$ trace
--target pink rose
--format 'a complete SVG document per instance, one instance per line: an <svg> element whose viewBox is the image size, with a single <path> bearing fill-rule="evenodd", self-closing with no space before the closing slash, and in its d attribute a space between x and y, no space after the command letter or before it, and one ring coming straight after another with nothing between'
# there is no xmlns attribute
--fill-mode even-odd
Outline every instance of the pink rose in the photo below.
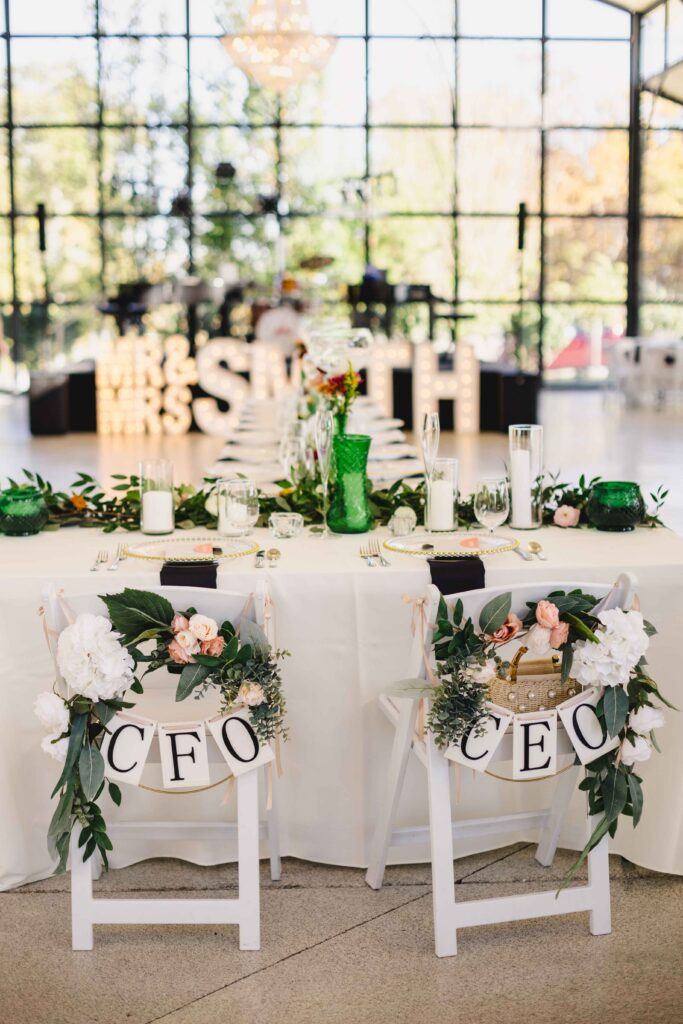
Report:
<svg viewBox="0 0 683 1024"><path fill-rule="evenodd" d="M249 707L257 707L265 701L265 695L262 687L260 684L246 681L240 685L237 697L237 701Z"/></svg>
<svg viewBox="0 0 683 1024"><path fill-rule="evenodd" d="M492 634L487 636L487 639L497 644L505 643L513 639L522 627L522 622L518 616L511 611L506 618L505 622Z"/></svg>
<svg viewBox="0 0 683 1024"><path fill-rule="evenodd" d="M562 505L556 509L553 518L554 524L562 528L577 527L580 517L580 510L572 506Z"/></svg>
<svg viewBox="0 0 683 1024"><path fill-rule="evenodd" d="M536 609L536 619L539 625L547 629L552 630L559 626L559 612L556 605L546 600L542 600L538 602Z"/></svg>
<svg viewBox="0 0 683 1024"><path fill-rule="evenodd" d="M550 636L550 643L552 648L556 649L562 646L567 641L569 633L569 625L565 622L560 622L558 626L554 627L551 631Z"/></svg>
<svg viewBox="0 0 683 1024"><path fill-rule="evenodd" d="M176 639L173 639L167 647L168 653L172 660L177 664L187 664L194 663L194 659L190 653L178 643Z"/></svg>
<svg viewBox="0 0 683 1024"><path fill-rule="evenodd" d="M186 617L179 613L175 613L171 622L170 628L173 633L176 634L189 628L189 621Z"/></svg>
<svg viewBox="0 0 683 1024"><path fill-rule="evenodd" d="M200 643L200 649L202 654L218 657L222 652L225 645L224 637L218 636Z"/></svg>

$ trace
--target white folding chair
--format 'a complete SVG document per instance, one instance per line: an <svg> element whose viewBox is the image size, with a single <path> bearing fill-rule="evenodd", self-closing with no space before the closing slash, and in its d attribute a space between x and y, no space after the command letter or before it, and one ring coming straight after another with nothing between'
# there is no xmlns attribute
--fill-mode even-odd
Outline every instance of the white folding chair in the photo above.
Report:
<svg viewBox="0 0 683 1024"><path fill-rule="evenodd" d="M236 780L237 802L237 822L117 821L107 825L112 841L149 839L181 841L189 839L218 841L237 840L238 872L238 899L97 899L93 897L93 876L99 876L99 865L94 856L85 862L78 846L80 828L74 827L70 846L72 918L72 948L77 951L93 949L93 924L122 923L177 924L181 923L238 924L240 950L258 950L260 946L259 840L268 840L272 880L279 880L281 873L278 824L274 795L264 823L259 823L259 798L258 769L239 775ZM196 608L220 622L228 620L237 628L244 615L264 627L265 587L253 594L184 587L148 587L147 589L168 599L175 609ZM107 615L106 605L95 594L77 593L61 594L51 585L43 594L46 623L53 636L68 624L66 610ZM220 764L224 771L226 764L212 738L208 737L211 764ZM158 764L160 760L158 741L155 736L146 764ZM162 686L174 687L176 677L162 679ZM162 677L163 672L146 677L146 688L155 676Z"/></svg>
<svg viewBox="0 0 683 1024"><path fill-rule="evenodd" d="M452 820L449 761L437 746L428 730L422 740L415 733L420 696L400 696L400 689L379 697L382 710L395 729L386 787L373 838L366 881L372 889L381 889L389 848L429 842L431 852L435 946L437 957L457 954L457 928L589 910L591 934L605 934L611 931L608 848L607 836L588 854L588 884L565 889L557 896L551 891L459 902L455 901L454 855L453 839L496 838L536 827L541 830L535 859L544 867L552 864L565 815L582 769L575 765L558 776L551 808L466 821ZM525 602L539 600L554 590L580 588L604 600L602 607L632 607L635 579L628 574L622 574L612 589L603 585L550 583L484 589L444 598L450 610L458 598L463 600L464 618L471 617L476 626L481 608L496 594L512 591L512 609L522 617L527 610ZM394 828L410 751L427 770L429 827ZM431 638L440 596L435 586L428 586L421 625L416 629L409 671L411 678L425 679L424 650L431 652ZM510 726L490 764L512 759L512 730ZM574 753L567 735L558 722L558 753ZM590 837L600 816L588 816L586 838Z"/></svg>

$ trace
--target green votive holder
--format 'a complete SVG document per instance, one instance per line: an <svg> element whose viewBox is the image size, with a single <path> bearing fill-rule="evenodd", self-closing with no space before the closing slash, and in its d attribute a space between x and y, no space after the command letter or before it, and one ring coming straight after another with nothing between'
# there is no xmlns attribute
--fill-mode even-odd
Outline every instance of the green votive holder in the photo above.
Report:
<svg viewBox="0 0 683 1024"><path fill-rule="evenodd" d="M25 536L39 533L48 521L49 515L46 503L41 492L33 488L11 488L0 493L0 531L7 535L14 536Z"/></svg>
<svg viewBox="0 0 683 1024"><path fill-rule="evenodd" d="M586 506L586 513L590 523L599 530L621 532L631 531L644 520L645 504L638 484L631 482L603 481L596 483L593 487Z"/></svg>

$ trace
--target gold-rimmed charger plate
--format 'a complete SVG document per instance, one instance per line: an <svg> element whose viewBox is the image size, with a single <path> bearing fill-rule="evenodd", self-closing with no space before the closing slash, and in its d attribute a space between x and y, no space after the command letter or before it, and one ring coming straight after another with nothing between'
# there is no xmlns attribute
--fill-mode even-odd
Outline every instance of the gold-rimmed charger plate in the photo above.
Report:
<svg viewBox="0 0 683 1024"><path fill-rule="evenodd" d="M497 554L513 550L519 546L519 540L505 537L488 537L472 533L433 534L423 533L403 537L389 538L385 540L384 547L393 552L429 558L438 556L457 557L472 557Z"/></svg>
<svg viewBox="0 0 683 1024"><path fill-rule="evenodd" d="M143 559L170 562L209 562L219 559L235 558L255 553L259 549L259 545L251 540L240 538L226 538L215 535L194 535L190 536L160 538L135 545L126 545L126 553L132 557ZM211 545L211 551L197 549L207 545Z"/></svg>

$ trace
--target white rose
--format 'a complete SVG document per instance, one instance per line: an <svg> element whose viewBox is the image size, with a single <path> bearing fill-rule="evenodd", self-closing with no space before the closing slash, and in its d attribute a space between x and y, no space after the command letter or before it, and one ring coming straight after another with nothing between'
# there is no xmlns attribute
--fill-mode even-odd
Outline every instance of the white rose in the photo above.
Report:
<svg viewBox="0 0 683 1024"><path fill-rule="evenodd" d="M260 684L245 682L240 686L237 697L237 700L249 707L253 707L258 706L264 702L265 696L263 689Z"/></svg>
<svg viewBox="0 0 683 1024"><path fill-rule="evenodd" d="M538 624L534 624L529 630L524 639L524 644L533 655L542 656L548 654L551 650L550 635L551 637L551 630Z"/></svg>
<svg viewBox="0 0 683 1024"><path fill-rule="evenodd" d="M55 736L50 735L43 738L41 745L41 749L58 761L63 762L65 761L69 743L69 738L60 739L53 743Z"/></svg>
<svg viewBox="0 0 683 1024"><path fill-rule="evenodd" d="M621 749L621 762L627 766L630 766L637 762L644 762L650 759L652 751L651 746L643 736L637 736L634 742L627 738L623 743Z"/></svg>
<svg viewBox="0 0 683 1024"><path fill-rule="evenodd" d="M212 491L207 497L204 504L205 511L211 515L217 517L218 515L218 496L216 491Z"/></svg>
<svg viewBox="0 0 683 1024"><path fill-rule="evenodd" d="M192 634L196 637L198 641L203 642L214 639L218 634L218 626L215 620L209 617L198 614L194 614L189 621L189 628Z"/></svg>
<svg viewBox="0 0 683 1024"><path fill-rule="evenodd" d="M185 630L182 630L175 634L175 640L181 648L189 654L199 653L200 647L199 641L194 633L189 629Z"/></svg>
<svg viewBox="0 0 683 1024"><path fill-rule="evenodd" d="M34 712L47 732L53 735L59 735L67 730L70 719L69 712L62 698L51 692L44 692L39 695L34 702Z"/></svg>
<svg viewBox="0 0 683 1024"><path fill-rule="evenodd" d="M126 648L122 645L107 618L89 613L81 613L75 622L65 628L59 636L57 651L58 667L65 681L72 690L91 700L109 699L119 695L129 687L133 680L134 661Z"/></svg>
<svg viewBox="0 0 683 1024"><path fill-rule="evenodd" d="M665 723L665 717L661 710L647 705L643 705L637 710L631 712L628 721L628 727L639 735L646 735L652 730L662 727Z"/></svg>
<svg viewBox="0 0 683 1024"><path fill-rule="evenodd" d="M496 675L496 663L494 659L490 658L483 664L474 662L466 667L462 674L467 678L482 685L488 685Z"/></svg>

